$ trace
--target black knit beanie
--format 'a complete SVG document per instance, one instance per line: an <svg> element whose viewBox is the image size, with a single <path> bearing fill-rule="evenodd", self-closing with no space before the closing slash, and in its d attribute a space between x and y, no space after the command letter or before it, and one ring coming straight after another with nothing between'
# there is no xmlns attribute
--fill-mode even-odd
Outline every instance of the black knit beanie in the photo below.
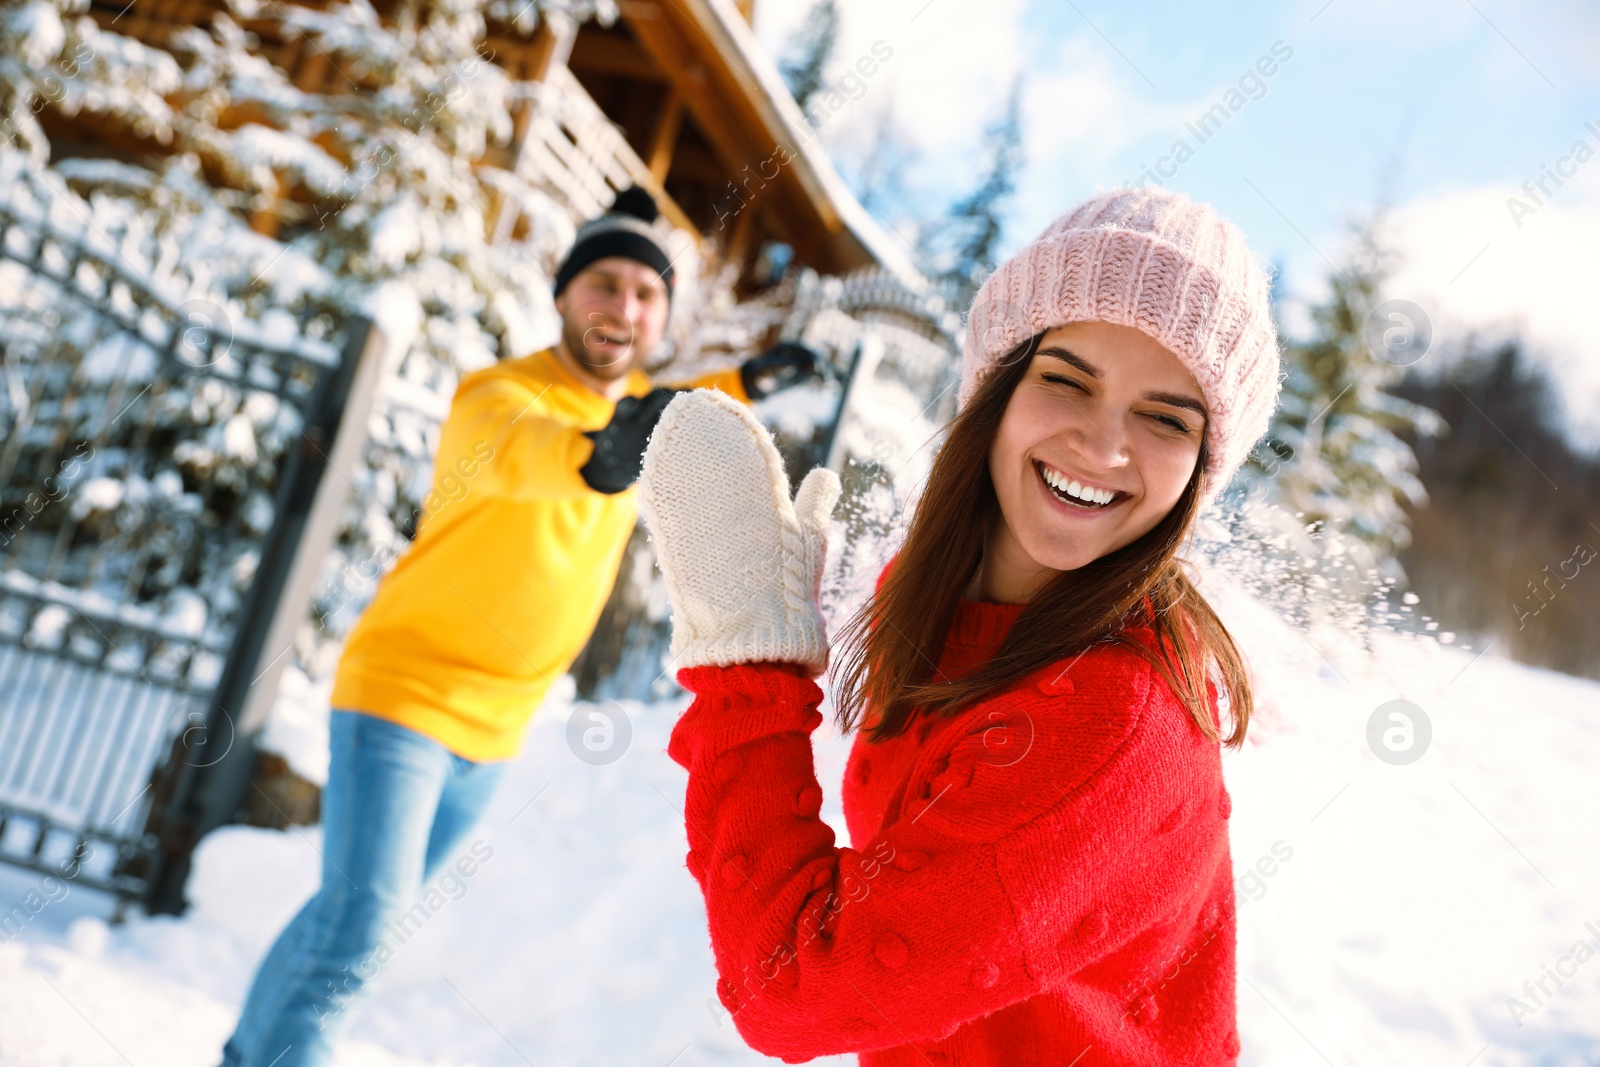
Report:
<svg viewBox="0 0 1600 1067"><path fill-rule="evenodd" d="M560 295L572 279L587 266L602 258L617 256L633 259L655 269L663 279L670 299L673 287L671 260L660 242L660 236L651 225L659 216L658 208L650 192L636 185L619 192L611 208L600 217L586 222L578 229L573 246L554 277L553 294Z"/></svg>

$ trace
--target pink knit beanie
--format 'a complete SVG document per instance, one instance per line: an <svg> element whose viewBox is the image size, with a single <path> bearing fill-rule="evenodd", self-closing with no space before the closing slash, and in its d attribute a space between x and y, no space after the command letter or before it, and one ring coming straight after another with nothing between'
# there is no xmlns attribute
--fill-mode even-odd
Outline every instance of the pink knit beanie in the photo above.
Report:
<svg viewBox="0 0 1600 1067"><path fill-rule="evenodd" d="M1237 228L1208 206L1162 188L1119 188L1100 193L1053 220L1036 240L997 269L979 289L968 315L958 404L965 405L980 379L1005 353L1039 332L1075 321L1100 320L1139 329L1177 355L1199 385L1208 410L1208 459L1204 500L1216 497L1266 430L1281 387L1279 353L1269 305L1269 283Z"/></svg>

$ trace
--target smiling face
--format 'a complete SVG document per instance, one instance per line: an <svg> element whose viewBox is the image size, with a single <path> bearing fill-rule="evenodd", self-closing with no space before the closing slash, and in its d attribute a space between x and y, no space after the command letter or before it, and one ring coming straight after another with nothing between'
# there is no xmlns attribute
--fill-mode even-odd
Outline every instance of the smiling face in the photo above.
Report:
<svg viewBox="0 0 1600 1067"><path fill-rule="evenodd" d="M665 282L654 268L635 260L621 256L598 259L574 276L554 302L563 319L562 347L579 371L602 383L617 382L642 363L660 342L668 319L669 295Z"/></svg>
<svg viewBox="0 0 1600 1067"><path fill-rule="evenodd" d="M985 599L1025 603L1055 572L1077 569L1142 537L1171 511L1195 470L1206 420L1203 396L1193 377L1172 352L1136 328L1091 320L1056 327L1047 332L1010 398L989 453L989 468L1000 510L986 541L975 593Z"/></svg>

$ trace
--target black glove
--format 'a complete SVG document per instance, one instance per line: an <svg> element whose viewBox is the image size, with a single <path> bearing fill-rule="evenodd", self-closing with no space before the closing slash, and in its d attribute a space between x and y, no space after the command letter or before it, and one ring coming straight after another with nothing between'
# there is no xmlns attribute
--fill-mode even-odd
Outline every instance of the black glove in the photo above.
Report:
<svg viewBox="0 0 1600 1067"><path fill-rule="evenodd" d="M582 432L594 441L594 450L587 462L578 470L589 487L603 493L614 494L623 491L635 482L640 474L643 455L652 433L664 410L679 390L658 387L642 397L626 396L618 400L611 421L602 429Z"/></svg>
<svg viewBox="0 0 1600 1067"><path fill-rule="evenodd" d="M823 372L822 361L812 350L798 343L785 341L776 344L764 352L744 362L740 367L741 380L748 396L753 400L759 400L773 393L821 376Z"/></svg>

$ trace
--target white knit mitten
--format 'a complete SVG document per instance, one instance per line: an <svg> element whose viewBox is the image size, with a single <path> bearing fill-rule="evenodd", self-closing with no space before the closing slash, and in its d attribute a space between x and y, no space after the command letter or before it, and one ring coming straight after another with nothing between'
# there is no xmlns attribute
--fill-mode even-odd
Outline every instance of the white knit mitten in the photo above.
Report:
<svg viewBox="0 0 1600 1067"><path fill-rule="evenodd" d="M673 610L672 663L673 668L768 661L804 664L814 677L826 668L829 643L817 600L827 547L827 525L841 488L836 473L821 467L808 473L792 503L786 472L770 435L744 405L718 390L700 389L679 394L664 410L645 453L639 482L641 510L653 539Z"/></svg>

